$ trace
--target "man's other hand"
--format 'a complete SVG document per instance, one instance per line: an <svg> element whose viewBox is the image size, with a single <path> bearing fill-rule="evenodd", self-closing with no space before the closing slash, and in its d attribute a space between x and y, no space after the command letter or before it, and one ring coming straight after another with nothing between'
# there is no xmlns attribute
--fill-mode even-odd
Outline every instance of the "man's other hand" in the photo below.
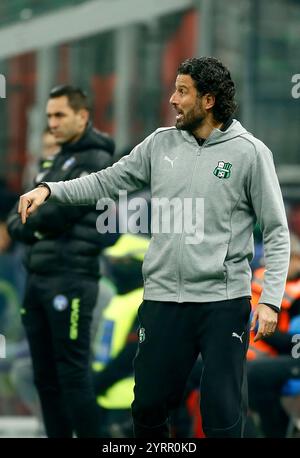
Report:
<svg viewBox="0 0 300 458"><path fill-rule="evenodd" d="M255 329L257 322L259 323L258 330L255 336L254 341L255 342L261 338L269 336L274 333L275 329L276 329L278 317L278 313L272 309L272 308L265 304L261 303L256 308L253 314L250 331L256 330Z"/></svg>
<svg viewBox="0 0 300 458"><path fill-rule="evenodd" d="M18 211L20 215L22 223L25 224L27 219L29 215L33 213L39 206L43 204L46 199L49 195L50 191L46 186L40 186L27 193L22 195L19 200Z"/></svg>

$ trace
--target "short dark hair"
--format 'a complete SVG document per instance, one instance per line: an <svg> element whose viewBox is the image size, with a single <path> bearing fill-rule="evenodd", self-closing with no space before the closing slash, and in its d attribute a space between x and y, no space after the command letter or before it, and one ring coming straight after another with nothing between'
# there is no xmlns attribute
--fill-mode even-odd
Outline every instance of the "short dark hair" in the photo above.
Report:
<svg viewBox="0 0 300 458"><path fill-rule="evenodd" d="M49 96L50 99L65 96L67 97L70 107L75 111L79 111L80 109L84 109L90 112L90 108L88 98L86 92L80 88L69 85L61 85L55 87L50 91Z"/></svg>
<svg viewBox="0 0 300 458"><path fill-rule="evenodd" d="M215 104L212 109L213 116L217 122L224 122L233 114L236 109L237 105L234 99L235 93L235 86L228 69L217 59L213 57L201 57L199 58L190 58L181 63L178 69L178 74L183 74L190 75L194 82L199 95L203 95L209 93L215 95Z"/></svg>

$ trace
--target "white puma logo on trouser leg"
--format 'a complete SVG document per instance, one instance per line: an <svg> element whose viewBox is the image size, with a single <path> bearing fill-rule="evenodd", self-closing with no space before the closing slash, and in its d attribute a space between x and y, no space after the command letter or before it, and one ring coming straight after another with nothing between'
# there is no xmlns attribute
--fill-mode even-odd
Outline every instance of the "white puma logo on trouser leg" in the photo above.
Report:
<svg viewBox="0 0 300 458"><path fill-rule="evenodd" d="M232 332L232 337L234 337L238 338L241 342L242 343L243 343L242 338L242 337L244 333L244 332L240 335L239 336L236 332Z"/></svg>

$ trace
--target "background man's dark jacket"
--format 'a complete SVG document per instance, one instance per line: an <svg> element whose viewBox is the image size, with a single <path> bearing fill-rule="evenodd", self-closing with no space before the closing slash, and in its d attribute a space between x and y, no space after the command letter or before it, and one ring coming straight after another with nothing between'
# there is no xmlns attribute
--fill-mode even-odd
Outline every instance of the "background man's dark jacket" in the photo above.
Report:
<svg viewBox="0 0 300 458"><path fill-rule="evenodd" d="M94 206L60 206L49 202L28 218L26 224L22 225L15 206L7 220L9 233L13 239L25 243L27 247L25 261L25 265L28 271L43 274L50 274L66 272L74 272L96 276L99 276L99 263L98 256L103 248L114 243L118 236L112 234L102 235L96 231L96 220L99 215ZM42 180L52 181L69 180L91 172L98 171L111 165L113 161L114 143L112 139L89 125L81 138L75 143L64 144L61 150L53 160L52 165L47 162L48 168L41 170L37 176L34 185Z"/></svg>

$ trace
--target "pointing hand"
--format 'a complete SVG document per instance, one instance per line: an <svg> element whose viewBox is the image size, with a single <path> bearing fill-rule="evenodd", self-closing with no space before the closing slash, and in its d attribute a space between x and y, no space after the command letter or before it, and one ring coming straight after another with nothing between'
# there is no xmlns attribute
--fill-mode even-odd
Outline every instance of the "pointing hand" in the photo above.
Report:
<svg viewBox="0 0 300 458"><path fill-rule="evenodd" d="M27 193L22 195L19 200L18 213L20 214L22 223L25 224L28 217L31 214L41 205L43 204L46 199L49 195L50 191L46 186L40 186Z"/></svg>

